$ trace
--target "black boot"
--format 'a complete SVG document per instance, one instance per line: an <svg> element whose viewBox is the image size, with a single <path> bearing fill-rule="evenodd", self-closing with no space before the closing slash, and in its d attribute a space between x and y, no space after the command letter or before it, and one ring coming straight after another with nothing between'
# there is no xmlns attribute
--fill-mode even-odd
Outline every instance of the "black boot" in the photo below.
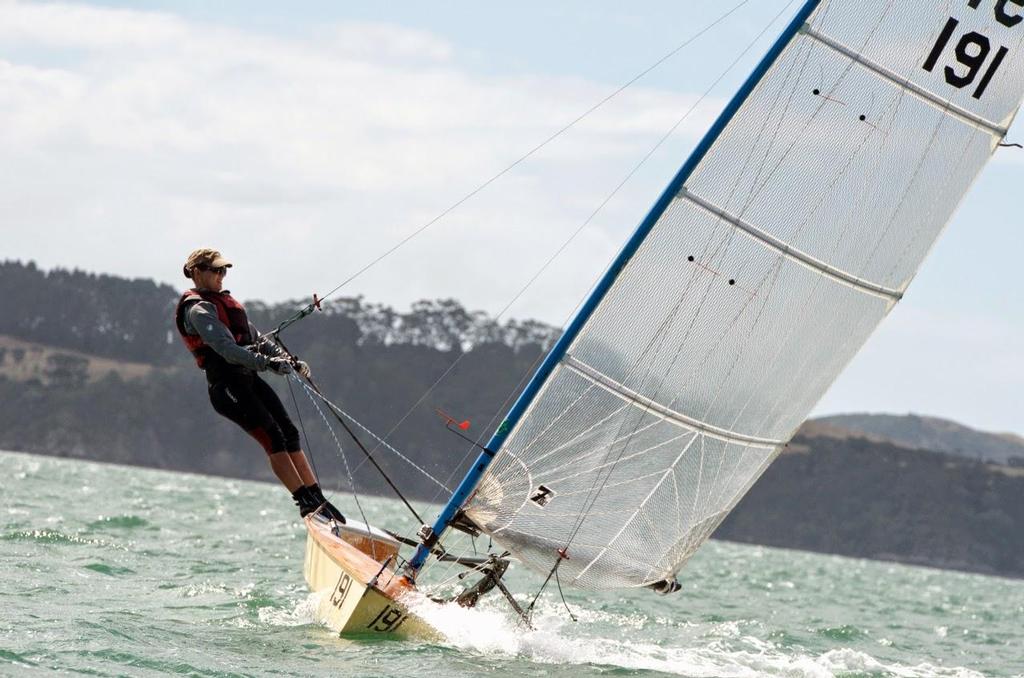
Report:
<svg viewBox="0 0 1024 678"><path fill-rule="evenodd" d="M313 499L318 507L323 506L322 513L339 523L344 524L346 520L343 514L330 502L325 498L319 485L315 484L308 488Z"/></svg>

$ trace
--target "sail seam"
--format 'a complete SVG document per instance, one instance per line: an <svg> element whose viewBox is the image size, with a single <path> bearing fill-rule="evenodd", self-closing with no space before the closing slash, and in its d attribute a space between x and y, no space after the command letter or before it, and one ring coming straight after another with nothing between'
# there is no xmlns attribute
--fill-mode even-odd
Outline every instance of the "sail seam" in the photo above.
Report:
<svg viewBox="0 0 1024 678"><path fill-rule="evenodd" d="M958 119L968 125L992 135L1002 138L1006 136L1008 129L986 119L935 94L888 69L814 29L806 23L802 30L803 34L839 53L880 77L904 89L916 97L944 113Z"/></svg>
<svg viewBox="0 0 1024 678"><path fill-rule="evenodd" d="M706 200L696 195L684 186L677 197L688 201L696 206L725 221L787 257L837 281L866 293L898 302L903 296L902 292L865 280L824 262L792 246Z"/></svg>
<svg viewBox="0 0 1024 678"><path fill-rule="evenodd" d="M711 425L678 412L649 399L617 382L567 353L562 361L565 367L623 399L643 407L679 425L725 441L769 447L784 445L787 441L745 435Z"/></svg>

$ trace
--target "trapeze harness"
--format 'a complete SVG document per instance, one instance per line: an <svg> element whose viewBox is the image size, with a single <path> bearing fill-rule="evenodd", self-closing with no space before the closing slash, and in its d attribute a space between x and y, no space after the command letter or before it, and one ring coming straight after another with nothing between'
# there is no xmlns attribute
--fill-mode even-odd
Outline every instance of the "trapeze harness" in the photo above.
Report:
<svg viewBox="0 0 1024 678"><path fill-rule="evenodd" d="M258 377L255 371L244 366L230 363L205 342L200 335L187 333L184 317L191 306L201 301L209 302L215 307L218 318L229 331L238 346L249 346L255 342L244 307L228 293L192 289L185 292L180 298L175 311L175 324L186 346L195 358L198 367L205 371L209 387L209 397L215 411L237 424L258 442L268 454L283 452L296 452L301 449L299 434L278 397L271 387Z"/></svg>

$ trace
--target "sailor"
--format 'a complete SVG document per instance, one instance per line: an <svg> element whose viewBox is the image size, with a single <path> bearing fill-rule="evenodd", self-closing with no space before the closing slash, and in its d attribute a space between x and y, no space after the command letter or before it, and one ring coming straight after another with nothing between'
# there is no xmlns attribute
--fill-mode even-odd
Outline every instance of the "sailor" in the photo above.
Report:
<svg viewBox="0 0 1024 678"><path fill-rule="evenodd" d="M224 278L232 264L216 250L205 248L191 252L184 265L183 274L193 282L193 287L182 294L175 311L175 324L185 344L206 374L210 401L215 411L240 426L265 449L274 474L291 493L303 517L322 507L324 514L342 523L345 518L324 496L314 473L300 445L299 434L274 390L258 376L258 372L270 371L280 375L288 375L294 370L307 379L311 374L308 365L287 355L277 344L260 335L249 321L242 305L223 289Z"/></svg>

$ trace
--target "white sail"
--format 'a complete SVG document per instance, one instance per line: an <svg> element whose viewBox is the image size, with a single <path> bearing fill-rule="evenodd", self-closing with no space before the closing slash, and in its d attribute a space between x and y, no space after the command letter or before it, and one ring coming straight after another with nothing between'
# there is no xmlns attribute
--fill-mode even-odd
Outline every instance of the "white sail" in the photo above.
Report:
<svg viewBox="0 0 1024 678"><path fill-rule="evenodd" d="M701 158L671 189L670 201L652 214L654 223L514 428L466 507L467 516L529 566L547 574L558 561L560 582L589 587L640 586L672 577L731 510L779 452L843 368L901 296L944 225L1005 134L1024 93L1024 8L1015 0L961 0L928 4L906 0L823 0L800 30L788 38L751 91L722 118L726 123Z"/></svg>

